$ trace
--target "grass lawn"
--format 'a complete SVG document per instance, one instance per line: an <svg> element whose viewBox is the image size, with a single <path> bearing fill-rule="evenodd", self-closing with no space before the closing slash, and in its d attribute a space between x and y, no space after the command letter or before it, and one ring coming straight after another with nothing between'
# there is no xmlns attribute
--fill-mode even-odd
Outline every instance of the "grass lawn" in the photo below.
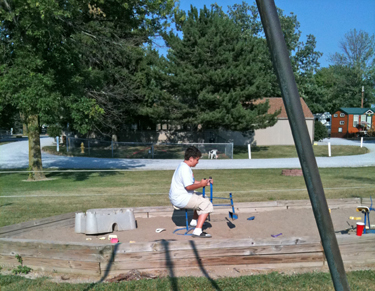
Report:
<svg viewBox="0 0 375 291"><path fill-rule="evenodd" d="M59 152L56 151L56 146L45 146L42 151L57 155L80 156L87 157L112 158L112 151L110 147L111 146L91 148L89 151L86 145L84 153L81 153L81 149L79 147L71 148L68 153L65 146L60 146ZM252 146L252 159L285 158L297 157L295 146ZM120 146L114 149L113 154L113 158L152 158L151 150L151 146L131 146ZM185 147L180 146L176 146L154 145L154 159L183 159ZM349 146L333 145L331 148L332 156L343 156L364 154L368 152L368 148L357 146ZM233 153L233 159L248 159L248 150L247 146L234 146ZM324 156L328 156L328 146L318 145L313 146L314 152L317 157ZM230 158L219 149L219 159L223 159ZM207 152L203 152L203 159L208 158Z"/></svg>
<svg viewBox="0 0 375 291"><path fill-rule="evenodd" d="M154 206L169 205L168 192L173 171L141 171L51 172L45 174L52 180L37 182L26 182L28 175L23 173L0 173L0 227L33 219L37 219L70 212L79 211L95 208ZM303 177L281 176L282 169L199 170L197 168L194 172L196 180L211 176L215 179L214 192L225 195L232 191L235 202L244 202L292 199L290 200L309 199ZM375 167L363 167L359 168L321 168L320 172L327 199L374 196L375 182L373 175Z"/></svg>
<svg viewBox="0 0 375 291"><path fill-rule="evenodd" d="M291 275L285 275L274 273L267 275L261 275L245 276L234 278L222 278L215 280L204 278L185 277L179 278L163 278L151 280L142 280L116 283L78 284L63 283L59 284L51 282L46 278L33 280L24 278L19 276L4 276L0 275L0 285L2 291L10 290L17 291L34 291L52 290L57 291L88 290L93 291L106 290L140 290L145 291L150 290L158 290L162 291L169 290L236 290L260 290L264 291L283 290L321 290L323 291L334 290L333 284L329 273L310 273ZM375 290L375 271L368 270L364 271L347 272L348 281L352 291L359 290Z"/></svg>
<svg viewBox="0 0 375 291"><path fill-rule="evenodd" d="M11 141L7 141L5 142L0 142L0 146L3 145L13 142Z"/></svg>
<svg viewBox="0 0 375 291"><path fill-rule="evenodd" d="M256 146L251 148L251 155L252 159L282 158L298 157L296 151L295 146ZM331 148L331 156L343 156L364 154L369 152L367 148L358 146L333 145ZM234 159L248 159L248 150L247 146L234 146ZM328 146L324 145L314 145L313 147L314 153L316 157L324 157L328 156Z"/></svg>

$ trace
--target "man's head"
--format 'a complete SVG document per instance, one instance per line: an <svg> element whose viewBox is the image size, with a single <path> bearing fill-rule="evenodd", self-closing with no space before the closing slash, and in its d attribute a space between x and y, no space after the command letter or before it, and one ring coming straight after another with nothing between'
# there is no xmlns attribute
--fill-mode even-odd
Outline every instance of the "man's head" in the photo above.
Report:
<svg viewBox="0 0 375 291"><path fill-rule="evenodd" d="M197 163L198 165L199 160L202 155L200 151L195 147L193 146L191 146L186 149L184 157L185 161L190 167L195 167Z"/></svg>

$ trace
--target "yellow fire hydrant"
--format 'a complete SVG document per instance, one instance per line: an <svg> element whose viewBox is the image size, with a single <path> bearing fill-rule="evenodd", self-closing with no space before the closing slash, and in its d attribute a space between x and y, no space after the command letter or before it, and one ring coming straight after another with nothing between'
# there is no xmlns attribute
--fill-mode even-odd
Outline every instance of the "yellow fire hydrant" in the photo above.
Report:
<svg viewBox="0 0 375 291"><path fill-rule="evenodd" d="M81 153L85 154L84 153L84 148L85 150L84 144L82 141L81 146Z"/></svg>

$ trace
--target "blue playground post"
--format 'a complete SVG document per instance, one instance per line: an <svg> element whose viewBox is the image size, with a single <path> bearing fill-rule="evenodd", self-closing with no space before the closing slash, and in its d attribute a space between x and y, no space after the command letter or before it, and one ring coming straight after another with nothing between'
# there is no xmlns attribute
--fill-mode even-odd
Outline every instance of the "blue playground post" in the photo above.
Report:
<svg viewBox="0 0 375 291"><path fill-rule="evenodd" d="M232 193L229 194L231 206L232 208L232 212L235 213L233 202L232 195Z"/></svg>
<svg viewBox="0 0 375 291"><path fill-rule="evenodd" d="M213 185L214 184L210 183L210 200L212 204L213 198Z"/></svg>

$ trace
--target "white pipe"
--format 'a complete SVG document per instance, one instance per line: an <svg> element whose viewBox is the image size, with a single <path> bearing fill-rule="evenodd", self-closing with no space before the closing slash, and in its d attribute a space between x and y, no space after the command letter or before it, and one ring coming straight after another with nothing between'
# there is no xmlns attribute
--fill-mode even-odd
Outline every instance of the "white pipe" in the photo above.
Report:
<svg viewBox="0 0 375 291"><path fill-rule="evenodd" d="M331 145L329 141L328 144L328 156L331 157Z"/></svg>
<svg viewBox="0 0 375 291"><path fill-rule="evenodd" d="M250 160L251 158L251 146L252 145L248 144L248 154Z"/></svg>
<svg viewBox="0 0 375 291"><path fill-rule="evenodd" d="M360 146L362 149L363 145L363 137L361 137L361 144Z"/></svg>
<svg viewBox="0 0 375 291"><path fill-rule="evenodd" d="M56 149L58 153L59 151L59 136L56 136L56 143L57 149Z"/></svg>

